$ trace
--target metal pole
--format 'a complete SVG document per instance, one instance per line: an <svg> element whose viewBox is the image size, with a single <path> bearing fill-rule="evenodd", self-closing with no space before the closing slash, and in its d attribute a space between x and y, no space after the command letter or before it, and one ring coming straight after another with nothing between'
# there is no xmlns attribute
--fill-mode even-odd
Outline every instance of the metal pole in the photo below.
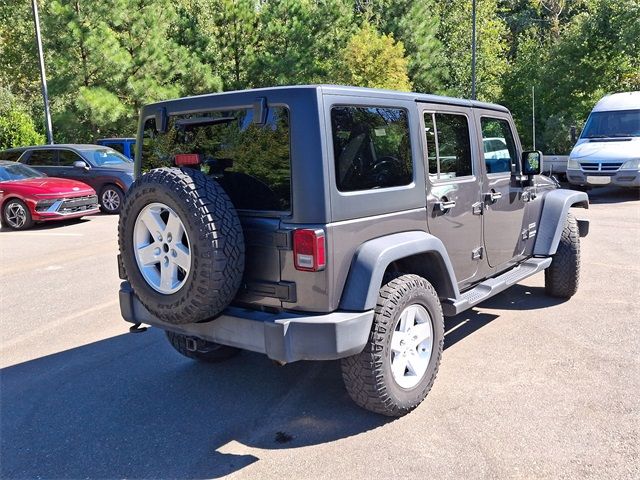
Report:
<svg viewBox="0 0 640 480"><path fill-rule="evenodd" d="M33 15L35 27L36 41L38 49L39 61L39 65L41 77L42 92L44 104L45 122L47 140L49 144L54 144L53 139L51 118L46 80L45 68L41 38L38 9L36 0L32 0Z"/></svg>
<svg viewBox="0 0 640 480"><path fill-rule="evenodd" d="M471 73L472 79L471 92L471 96L472 100L476 100L476 0L473 0L472 5L472 63L471 67L472 71Z"/></svg>
<svg viewBox="0 0 640 480"><path fill-rule="evenodd" d="M535 119L535 88L536 87L532 86L532 119L533 141L533 150L536 150L536 140Z"/></svg>

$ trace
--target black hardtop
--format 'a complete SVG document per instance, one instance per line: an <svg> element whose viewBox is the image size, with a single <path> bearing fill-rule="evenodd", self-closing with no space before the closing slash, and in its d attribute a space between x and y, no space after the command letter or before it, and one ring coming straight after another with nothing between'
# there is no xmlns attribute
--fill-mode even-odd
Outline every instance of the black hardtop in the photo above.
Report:
<svg viewBox="0 0 640 480"><path fill-rule="evenodd" d="M271 93L277 93L279 97L290 95L296 97L307 94L320 95L335 95L387 99L396 99L402 101L410 101L463 106L464 107L489 109L508 113L509 111L506 107L496 104L458 98L428 94L371 88L335 85L323 85L281 86L215 93L181 98L157 102L143 106L141 114L142 119L151 116L160 108L167 108L168 112L177 111L184 112L201 110L207 103L230 99L234 97L245 97L239 101L250 105L251 96L258 97L267 95Z"/></svg>

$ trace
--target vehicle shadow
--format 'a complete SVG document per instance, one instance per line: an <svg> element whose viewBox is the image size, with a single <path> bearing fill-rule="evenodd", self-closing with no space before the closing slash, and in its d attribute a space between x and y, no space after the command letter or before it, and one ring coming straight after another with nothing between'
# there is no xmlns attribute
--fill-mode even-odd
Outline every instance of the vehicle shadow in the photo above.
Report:
<svg viewBox="0 0 640 480"><path fill-rule="evenodd" d="M362 410L352 402L342 386L339 362L297 362L280 368L263 355L245 352L226 362L217 364L198 363L182 357L170 347L162 332L153 328L142 334L125 334L2 369L0 375L2 407L0 411L0 478L217 478L239 470L259 460L259 449L288 449L331 442L381 427L394 420ZM471 309L445 321L445 349L449 348L490 323L500 316ZM494 308L542 308L551 304L536 288L518 286L483 304ZM525 296L527 291L534 291L516 307L514 303L519 295Z"/></svg>
<svg viewBox="0 0 640 480"><path fill-rule="evenodd" d="M602 204L621 203L640 200L640 189L636 188L627 188L611 186L607 187L593 188L588 191L589 201L592 204Z"/></svg>

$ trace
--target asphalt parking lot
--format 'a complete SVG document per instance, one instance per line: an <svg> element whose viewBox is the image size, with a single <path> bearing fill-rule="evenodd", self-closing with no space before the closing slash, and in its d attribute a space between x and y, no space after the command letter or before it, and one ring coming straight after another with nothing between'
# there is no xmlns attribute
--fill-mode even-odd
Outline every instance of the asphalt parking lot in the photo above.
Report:
<svg viewBox="0 0 640 480"><path fill-rule="evenodd" d="M0 231L1 356L0 469L1 478L208 478L229 475L233 478L557 478L640 479L640 261L640 202L637 191L608 188L591 191L592 209L578 213L591 221L591 232L582 242L582 278L578 295L564 303L544 296L542 273L481 305L447 321L446 348L438 378L430 395L415 412L393 421L354 407L343 388L337 362L301 362L278 368L263 356L247 352L219 365L198 364L176 354L158 330L129 335L117 304L116 217L104 216L22 232Z"/></svg>

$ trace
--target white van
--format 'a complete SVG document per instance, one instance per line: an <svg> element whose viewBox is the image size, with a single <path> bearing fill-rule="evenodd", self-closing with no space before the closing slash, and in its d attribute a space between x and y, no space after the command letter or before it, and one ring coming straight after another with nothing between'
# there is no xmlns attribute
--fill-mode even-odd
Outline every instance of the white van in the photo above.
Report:
<svg viewBox="0 0 640 480"><path fill-rule="evenodd" d="M567 179L571 184L597 186L611 184L621 186L640 187L640 91L635 92L617 93L603 97L596 105L590 114L584 128L569 157L567 165Z"/></svg>

